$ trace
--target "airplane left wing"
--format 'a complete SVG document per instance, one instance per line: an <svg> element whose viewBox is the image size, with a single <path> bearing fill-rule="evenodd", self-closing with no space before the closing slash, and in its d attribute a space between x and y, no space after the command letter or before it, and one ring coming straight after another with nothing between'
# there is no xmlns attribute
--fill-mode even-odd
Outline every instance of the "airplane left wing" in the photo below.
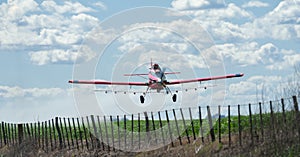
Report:
<svg viewBox="0 0 300 157"><path fill-rule="evenodd" d="M148 86L148 83L144 82L114 82L102 80L70 80L67 82L75 84L95 84L110 85L127 85L142 86Z"/></svg>
<svg viewBox="0 0 300 157"><path fill-rule="evenodd" d="M197 82L208 81L213 80L226 79L228 78L241 77L245 75L242 73L238 74L231 74L222 76L218 76L203 78L188 79L184 80L180 80L170 81L164 84L168 85L181 84L186 83Z"/></svg>

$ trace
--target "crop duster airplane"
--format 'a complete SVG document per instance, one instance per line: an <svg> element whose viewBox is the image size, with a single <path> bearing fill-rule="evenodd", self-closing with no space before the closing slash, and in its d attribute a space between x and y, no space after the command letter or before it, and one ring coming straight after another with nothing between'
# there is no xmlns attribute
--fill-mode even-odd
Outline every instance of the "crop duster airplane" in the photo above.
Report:
<svg viewBox="0 0 300 157"><path fill-rule="evenodd" d="M117 85L138 86L143 86L147 87L146 91L141 94L143 95L140 95L140 102L144 104L146 94L151 90L156 90L159 94L159 92L164 89L166 91L166 95L167 94L171 93L173 102L176 102L177 98L177 95L172 93L169 87L168 86L172 85L188 83L194 82L198 82L214 80L232 78L237 77L241 77L245 74L241 73L235 74L230 74L222 76L217 76L202 78L198 78L179 80L168 81L165 75L170 74L178 74L181 72L165 72L165 68L161 69L159 65L155 63L156 64L152 64L152 60L151 62L148 74L124 74L124 76L148 76L148 82L115 82L99 80L69 80L69 83L78 84L89 84L110 85Z"/></svg>

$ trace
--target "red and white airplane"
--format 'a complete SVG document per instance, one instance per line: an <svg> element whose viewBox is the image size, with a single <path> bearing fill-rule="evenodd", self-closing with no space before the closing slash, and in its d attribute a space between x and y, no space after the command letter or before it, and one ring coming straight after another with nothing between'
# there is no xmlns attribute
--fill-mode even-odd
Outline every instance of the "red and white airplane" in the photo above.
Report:
<svg viewBox="0 0 300 157"><path fill-rule="evenodd" d="M69 83L78 84L90 84L111 85L118 85L139 86L145 86L147 87L146 92L142 92L144 93L140 96L140 102L144 104L146 94L149 90L155 90L159 92L164 89L165 89L167 94L171 92L173 102L176 102L177 96L176 94L172 94L172 93L168 86L171 85L181 84L185 83L198 82L214 80L231 78L244 76L244 74L242 73L234 74L230 74L222 76L218 76L203 78L197 78L181 80L168 81L165 75L170 74L178 74L181 72L165 72L165 68L161 69L159 65L157 64L152 64L151 60L150 70L148 74L124 74L124 76L148 76L148 82L115 82L99 80L69 80Z"/></svg>

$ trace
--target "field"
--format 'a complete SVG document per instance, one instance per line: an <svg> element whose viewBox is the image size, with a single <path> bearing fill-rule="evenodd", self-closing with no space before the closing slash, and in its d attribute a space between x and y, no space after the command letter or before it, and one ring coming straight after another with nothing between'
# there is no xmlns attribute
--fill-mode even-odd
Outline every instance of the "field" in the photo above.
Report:
<svg viewBox="0 0 300 157"><path fill-rule="evenodd" d="M56 156L60 154L75 155L109 155L166 156L180 154L187 156L212 156L217 155L228 156L241 155L249 156L249 154L257 156L273 155L282 156L292 156L300 151L299 145L300 139L299 113L297 97L293 97L276 101L272 101L264 104L260 103L256 104L225 106L226 107L216 106L217 114L212 115L211 111L214 106L182 109L143 114L119 116L92 116L77 118L65 118L57 117L48 121L32 123L18 124L13 124L2 122L0 125L0 138L1 154L6 154L34 156L46 154ZM195 110L199 112L190 112Z"/></svg>

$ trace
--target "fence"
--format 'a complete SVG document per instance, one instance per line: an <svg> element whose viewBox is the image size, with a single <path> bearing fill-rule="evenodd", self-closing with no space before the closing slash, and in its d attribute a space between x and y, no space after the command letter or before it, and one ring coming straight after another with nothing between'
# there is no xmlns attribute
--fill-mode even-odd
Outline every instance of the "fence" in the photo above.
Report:
<svg viewBox="0 0 300 157"><path fill-rule="evenodd" d="M294 142L290 139L298 138L297 142L300 141L299 111L297 97L293 97L264 103L242 105L212 106L174 109L156 112L146 112L135 115L109 116L92 116L77 118L67 118L57 117L47 121L32 123L14 124L2 122L0 125L0 147L20 145L26 141L32 141L36 146L47 151L58 149L67 149L98 150L113 151L119 150L126 151L141 151L157 149L166 146L173 146L182 145L188 143L208 144L212 142L219 142L230 147L237 145L241 147L270 140L285 142Z"/></svg>

